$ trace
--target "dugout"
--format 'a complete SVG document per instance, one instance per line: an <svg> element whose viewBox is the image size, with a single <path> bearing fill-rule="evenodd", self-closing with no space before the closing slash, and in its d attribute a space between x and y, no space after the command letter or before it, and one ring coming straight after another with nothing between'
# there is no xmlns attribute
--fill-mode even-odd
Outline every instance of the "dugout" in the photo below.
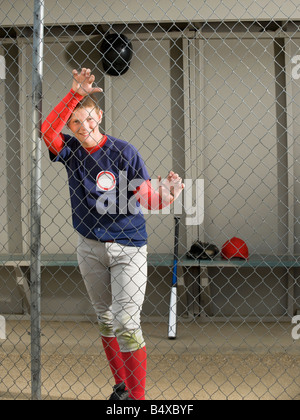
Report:
<svg viewBox="0 0 300 420"><path fill-rule="evenodd" d="M293 2L284 1L276 13L268 0L247 8L240 15L238 5L232 0L226 9L219 1L202 8L201 17L197 13L197 2L192 0L182 13L177 7L170 10L164 2L154 9L151 1L135 15L130 14L130 1L122 15L122 20L103 2L90 1L85 7L85 18L77 16L79 1L74 1L62 9L58 4L46 18L43 91L44 95L43 111L44 117L68 89L71 69L80 65L98 69L95 73L106 95L99 99L104 112L103 128L105 132L130 141L140 150L151 175L163 175L171 166L186 179L205 179L205 213L204 224L181 227L180 250L185 253L195 239L207 240L221 247L226 240L237 235L245 239L252 254L299 254L299 158L298 130L299 81L293 77L293 59L299 52L299 12ZM31 111L32 47L31 9L20 2L21 13L4 1L0 16L2 24L0 50L6 61L6 79L1 81L0 128L2 140L0 162L3 170L0 176L1 194L1 209L0 213L2 253L27 253L30 241L29 220L30 196ZM281 317L286 311L287 273L279 269L229 272L215 268L209 271L214 283L212 293L218 315L224 316L252 314L263 317L270 314ZM76 238L72 227L65 170L58 164L50 164L45 146L43 150L42 244L44 253L74 253ZM91 315L92 310L86 300L79 276L73 269L47 269L43 270L42 312L51 315ZM102 72L99 47L103 34L109 29L124 33L132 42L134 53L129 73L113 79ZM168 308L170 270L155 268L151 273L145 309L145 315L166 315ZM171 252L173 245L173 219L171 214L147 215L150 253ZM1 295L0 312L23 313L22 301L14 296L6 268L2 268L0 284ZM299 304L299 288L296 284L294 299ZM266 306L259 303L266 295L269 301ZM181 313L185 302L182 294ZM183 220L191 216L183 213ZM274 16L270 26L269 16Z"/></svg>

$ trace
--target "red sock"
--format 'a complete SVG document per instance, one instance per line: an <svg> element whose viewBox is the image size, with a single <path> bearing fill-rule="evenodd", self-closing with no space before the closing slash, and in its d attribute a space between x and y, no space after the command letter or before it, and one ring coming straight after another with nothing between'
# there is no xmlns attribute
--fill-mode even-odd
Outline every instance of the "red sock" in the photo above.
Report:
<svg viewBox="0 0 300 420"><path fill-rule="evenodd" d="M141 349L134 352L128 352L122 353L123 358L125 366L126 379L126 383L129 394L129 397L135 400L145 400L146 371L147 369L147 358L146 347Z"/></svg>
<svg viewBox="0 0 300 420"><path fill-rule="evenodd" d="M117 384L124 382L125 384L126 375L124 367L124 363L117 339L116 337L102 337L102 341L105 352L113 375L116 383Z"/></svg>

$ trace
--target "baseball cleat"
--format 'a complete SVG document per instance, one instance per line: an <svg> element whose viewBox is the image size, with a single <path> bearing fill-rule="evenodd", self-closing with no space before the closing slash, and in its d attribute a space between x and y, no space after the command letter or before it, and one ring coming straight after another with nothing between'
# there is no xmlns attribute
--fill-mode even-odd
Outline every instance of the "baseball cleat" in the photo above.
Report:
<svg viewBox="0 0 300 420"><path fill-rule="evenodd" d="M125 383L121 383L116 385L113 387L113 392L110 397L109 400L127 400L129 395L127 390L126 389Z"/></svg>

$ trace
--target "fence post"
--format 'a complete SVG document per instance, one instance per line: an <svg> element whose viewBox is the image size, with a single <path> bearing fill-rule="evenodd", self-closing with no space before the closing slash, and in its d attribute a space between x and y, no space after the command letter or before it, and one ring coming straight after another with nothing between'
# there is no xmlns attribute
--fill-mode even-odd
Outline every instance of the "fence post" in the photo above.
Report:
<svg viewBox="0 0 300 420"><path fill-rule="evenodd" d="M32 85L33 91L32 98L33 108L32 117L33 121L32 144L31 192L31 261L30 268L31 275L30 280L31 302L31 391L33 400L41 400L41 344L40 340L41 334L41 205L41 133L42 111L42 88L44 29L44 0L35 0L34 5L34 25L33 48L33 70Z"/></svg>

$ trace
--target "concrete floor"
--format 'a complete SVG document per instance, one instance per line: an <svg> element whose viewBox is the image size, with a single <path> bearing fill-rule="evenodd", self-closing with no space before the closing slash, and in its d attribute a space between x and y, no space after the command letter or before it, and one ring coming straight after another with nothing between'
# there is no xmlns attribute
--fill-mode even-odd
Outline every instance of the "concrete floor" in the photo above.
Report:
<svg viewBox="0 0 300 420"><path fill-rule="evenodd" d="M259 323L207 323L187 322L179 323L177 340L167 340L167 323L154 322L142 324L147 345L148 359L147 399L175 400L234 399L300 399L300 340L294 341L291 335L293 326L288 323L263 324ZM44 399L106 399L111 391L112 384L111 374L101 347L97 325L89 322L49 322L42 323L42 394ZM30 325L29 321L7 321L7 340L0 340L0 399L30 399Z"/></svg>

